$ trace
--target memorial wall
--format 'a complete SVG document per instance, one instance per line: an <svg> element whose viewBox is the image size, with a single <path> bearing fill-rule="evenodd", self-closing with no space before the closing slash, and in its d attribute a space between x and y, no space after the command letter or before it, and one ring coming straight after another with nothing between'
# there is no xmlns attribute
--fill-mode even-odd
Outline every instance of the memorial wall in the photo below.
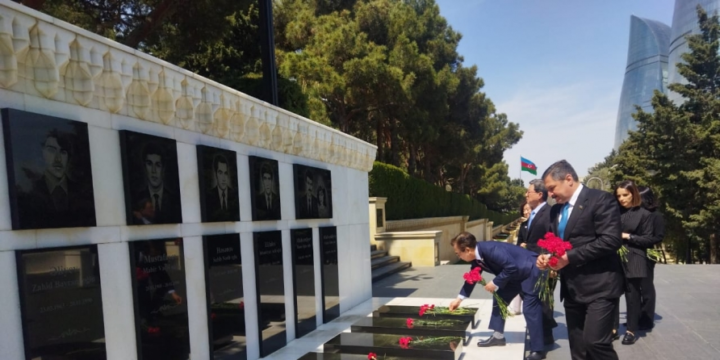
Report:
<svg viewBox="0 0 720 360"><path fill-rule="evenodd" d="M114 360L258 359L277 350L371 297L368 203L368 177L377 149L372 145L283 110L139 52L7 0L0 0L0 107L1 111L0 164L0 335L1 359Z"/></svg>

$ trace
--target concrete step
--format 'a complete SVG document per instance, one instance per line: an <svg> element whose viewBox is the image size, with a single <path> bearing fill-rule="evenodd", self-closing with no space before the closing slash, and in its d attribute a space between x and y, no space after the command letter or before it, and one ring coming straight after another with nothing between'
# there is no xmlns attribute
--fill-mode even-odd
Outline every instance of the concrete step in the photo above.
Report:
<svg viewBox="0 0 720 360"><path fill-rule="evenodd" d="M373 270L372 271L372 281L375 282L380 280L388 276L406 269L411 267L411 262L396 262Z"/></svg>
<svg viewBox="0 0 720 360"><path fill-rule="evenodd" d="M384 257L379 257L371 259L371 267L372 269L376 269L383 266L398 262L400 261L400 257L396 256L382 256Z"/></svg>
<svg viewBox="0 0 720 360"><path fill-rule="evenodd" d="M387 256L388 254L388 252L383 250L375 250L371 252L371 259L374 259Z"/></svg>

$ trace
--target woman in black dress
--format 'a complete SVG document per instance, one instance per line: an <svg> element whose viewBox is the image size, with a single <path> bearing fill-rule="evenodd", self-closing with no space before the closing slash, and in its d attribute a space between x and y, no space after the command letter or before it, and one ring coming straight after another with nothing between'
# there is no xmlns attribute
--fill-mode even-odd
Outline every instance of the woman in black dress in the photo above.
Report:
<svg viewBox="0 0 720 360"><path fill-rule="evenodd" d="M654 321L656 298L654 283L654 275L655 261L648 260L647 276L641 281L641 290L642 308L639 323L639 330L651 330L654 326ZM657 244L661 243L664 237L665 225L663 215L658 209L658 202L652 191L649 187L640 186L639 191L642 201L642 206L651 213L653 240L650 247L654 247Z"/></svg>
<svg viewBox="0 0 720 360"><path fill-rule="evenodd" d="M652 222L651 213L641 206L642 202L637 185L631 181L627 180L618 184L615 190L615 194L620 206L621 214L622 236L623 241L628 250L626 257L628 262L622 262L626 278L626 288L625 295L627 307L627 329L622 344L627 345L634 344L637 338L636 334L642 308L640 290L643 279L647 277L648 267L647 249L652 246L654 239L652 231Z"/></svg>

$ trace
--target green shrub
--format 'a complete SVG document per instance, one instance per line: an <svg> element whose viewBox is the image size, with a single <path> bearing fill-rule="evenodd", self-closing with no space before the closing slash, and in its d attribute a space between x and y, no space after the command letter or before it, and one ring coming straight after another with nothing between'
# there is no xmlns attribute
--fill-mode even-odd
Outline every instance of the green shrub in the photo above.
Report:
<svg viewBox="0 0 720 360"><path fill-rule="evenodd" d="M386 210L386 220L414 219L432 217L457 216L468 216L472 220L487 218L496 225L509 223L519 216L515 213L503 214L488 210L486 206L467 195L451 192L422 180L412 177L400 168L375 161L373 169L369 175L369 192L372 197L387 197Z"/></svg>

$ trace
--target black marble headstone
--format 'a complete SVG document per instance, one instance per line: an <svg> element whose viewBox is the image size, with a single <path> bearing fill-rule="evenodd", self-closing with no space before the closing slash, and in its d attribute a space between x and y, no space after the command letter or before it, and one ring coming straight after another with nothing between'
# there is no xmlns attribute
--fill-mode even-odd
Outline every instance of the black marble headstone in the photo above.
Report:
<svg viewBox="0 0 720 360"><path fill-rule="evenodd" d="M426 359L445 360L455 360L457 355L462 352L463 338L458 336L428 336L420 337L409 334L399 335L364 333L341 333L323 345L324 352L332 352L363 354L375 353L381 356L413 357ZM401 337L409 340L408 344L403 346L400 342Z"/></svg>
<svg viewBox="0 0 720 360"><path fill-rule="evenodd" d="M89 360L106 360L106 355L101 287L97 249L96 245L25 251L17 251L17 268L26 359Z"/></svg>
<svg viewBox="0 0 720 360"><path fill-rule="evenodd" d="M297 339L316 329L316 312L315 281L312 228L291 230L291 237L293 253L293 272L295 297L296 333Z"/></svg>
<svg viewBox="0 0 720 360"><path fill-rule="evenodd" d="M209 337L211 346L209 358L225 360L243 360L247 358L246 330L245 323L243 279L243 273L241 257L240 240L238 234L204 236L204 248L206 272L206 286L208 306Z"/></svg>
<svg viewBox="0 0 720 360"><path fill-rule="evenodd" d="M321 251L320 250L321 260L321 270L323 306L324 311L323 322L327 323L338 317L340 313L339 302L338 256L337 227L320 227L319 231Z"/></svg>
<svg viewBox="0 0 720 360"><path fill-rule="evenodd" d="M258 305L259 307L258 322L260 337L260 353L263 358L286 345L286 318L284 284L282 236L280 231L254 232L254 243Z"/></svg>
<svg viewBox="0 0 720 360"><path fill-rule="evenodd" d="M175 239L130 241L130 248L138 356L138 360L152 360L156 359L173 360L188 360L190 350L185 271L182 238Z"/></svg>

